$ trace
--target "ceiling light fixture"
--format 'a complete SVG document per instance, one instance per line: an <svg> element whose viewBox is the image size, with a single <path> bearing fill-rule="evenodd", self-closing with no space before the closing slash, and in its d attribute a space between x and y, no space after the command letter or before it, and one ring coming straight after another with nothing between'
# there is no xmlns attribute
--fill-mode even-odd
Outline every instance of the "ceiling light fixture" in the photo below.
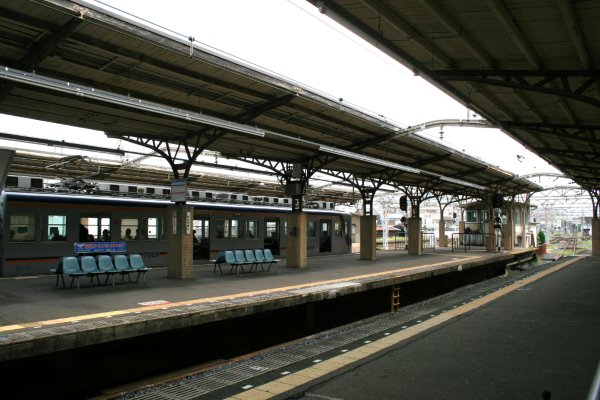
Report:
<svg viewBox="0 0 600 400"><path fill-rule="evenodd" d="M372 164L405 171L410 172L416 174L420 174L421 170L415 168L392 162L361 154L334 147L323 145L319 145L319 151L342 156L350 159L362 161Z"/></svg>

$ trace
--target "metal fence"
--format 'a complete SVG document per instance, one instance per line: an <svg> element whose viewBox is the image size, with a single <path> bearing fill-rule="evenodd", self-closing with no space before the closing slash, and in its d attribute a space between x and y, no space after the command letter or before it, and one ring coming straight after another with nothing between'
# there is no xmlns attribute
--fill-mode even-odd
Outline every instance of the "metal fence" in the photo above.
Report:
<svg viewBox="0 0 600 400"><path fill-rule="evenodd" d="M408 236L403 232L390 232L388 239L388 250L406 250L408 243ZM434 233L426 232L422 232L422 249L430 249L435 250L436 244L436 239ZM383 243L377 242L377 250L383 250Z"/></svg>
<svg viewBox="0 0 600 400"><path fill-rule="evenodd" d="M428 249L435 250L436 241L435 234L430 232L422 232L422 244L421 248L424 249Z"/></svg>
<svg viewBox="0 0 600 400"><path fill-rule="evenodd" d="M451 243L452 251L465 251L463 252L472 251L486 251L489 234L475 233L453 233L451 239Z"/></svg>
<svg viewBox="0 0 600 400"><path fill-rule="evenodd" d="M404 250L407 245L407 235L403 232L393 231L395 232L389 232L388 237L388 250ZM384 250L383 242L377 242L377 250Z"/></svg>

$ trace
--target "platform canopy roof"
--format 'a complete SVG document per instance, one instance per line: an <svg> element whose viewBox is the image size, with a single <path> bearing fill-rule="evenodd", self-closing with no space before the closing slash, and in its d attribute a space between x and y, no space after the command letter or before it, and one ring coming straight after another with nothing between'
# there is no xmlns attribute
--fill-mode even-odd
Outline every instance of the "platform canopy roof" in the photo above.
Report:
<svg viewBox="0 0 600 400"><path fill-rule="evenodd" d="M140 165L135 158L128 162L121 163L100 158L74 155L62 157L54 153L18 150L14 155L9 173L11 175L33 176L49 179L48 182L55 180L55 189L60 190L71 189L75 191L82 190L98 191L89 183L109 182L124 183L141 187L168 187L173 175L171 170L163 167ZM199 171L193 169L188 178L188 189L192 191L206 191L216 193L236 193L247 194L254 197L286 197L284 187L267 170L257 174L256 169L245 169L237 166L200 162L205 167ZM350 184L340 185L334 178L324 175L313 181L307 190L306 197L308 201L331 201L337 204L354 204L361 196L349 188Z"/></svg>
<svg viewBox="0 0 600 400"><path fill-rule="evenodd" d="M443 2L432 0L308 0L323 13L353 31L484 117L588 190L600 191L600 1L545 0L467 0Z"/></svg>
<svg viewBox="0 0 600 400"><path fill-rule="evenodd" d="M422 187L446 192L478 195L497 192L508 195L539 190L540 186L478 159L414 135L411 130L391 124L383 118L346 105L342 101L189 40L159 30L85 3L61 0L4 0L0 6L0 112L15 115L104 131L108 136L125 138L164 149L164 143L187 143L193 148L214 150L225 156L253 161L266 160L284 165L299 164L311 171L319 170L354 182L385 182L397 187Z"/></svg>

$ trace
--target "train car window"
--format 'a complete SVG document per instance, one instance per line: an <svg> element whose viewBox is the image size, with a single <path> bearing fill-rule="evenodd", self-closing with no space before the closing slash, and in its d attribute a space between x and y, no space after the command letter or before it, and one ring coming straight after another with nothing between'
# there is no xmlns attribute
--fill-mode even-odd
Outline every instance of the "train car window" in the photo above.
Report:
<svg viewBox="0 0 600 400"><path fill-rule="evenodd" d="M482 222L486 223L491 221L489 216L490 214L488 210L483 210L482 213Z"/></svg>
<svg viewBox="0 0 600 400"><path fill-rule="evenodd" d="M126 241L131 240L135 240L139 239L139 226L138 219L128 219L124 218L121 222L121 239Z"/></svg>
<svg viewBox="0 0 600 400"><path fill-rule="evenodd" d="M35 240L36 224L36 220L34 215L11 215L10 218L10 241L19 242L25 241L27 242Z"/></svg>
<svg viewBox="0 0 600 400"><path fill-rule="evenodd" d="M477 211L475 210L467 210L467 214L466 216L467 221L465 222L472 223L477 222Z"/></svg>
<svg viewBox="0 0 600 400"><path fill-rule="evenodd" d="M140 231L142 234L141 238L145 240L155 240L159 239L159 234L160 230L159 223L159 218L142 218L142 228Z"/></svg>
<svg viewBox="0 0 600 400"><path fill-rule="evenodd" d="M307 237L312 238L316 237L316 226L314 221L307 221Z"/></svg>
<svg viewBox="0 0 600 400"><path fill-rule="evenodd" d="M65 241L67 234L67 217L63 215L49 215L47 221L47 229L48 231L47 240L54 241Z"/></svg>
<svg viewBox="0 0 600 400"><path fill-rule="evenodd" d="M334 222L334 232L336 237L341 237L342 235L342 231L340 222L336 222L338 221Z"/></svg>
<svg viewBox="0 0 600 400"><path fill-rule="evenodd" d="M246 223L245 229L246 237L250 239L258 239L258 221L254 220L247 220Z"/></svg>
<svg viewBox="0 0 600 400"><path fill-rule="evenodd" d="M229 237L229 220L217 219L215 222L215 234L217 239L222 239L228 237Z"/></svg>
<svg viewBox="0 0 600 400"><path fill-rule="evenodd" d="M195 236L199 239L208 239L210 230L209 229L210 225L209 224L209 219L194 219L193 224L193 228L196 232Z"/></svg>
<svg viewBox="0 0 600 400"><path fill-rule="evenodd" d="M110 217L84 216L80 217L80 236L79 241L111 241L110 221Z"/></svg>
<svg viewBox="0 0 600 400"><path fill-rule="evenodd" d="M265 236L266 238L277 237L279 236L278 227L278 221L267 221L269 220L265 221Z"/></svg>
<svg viewBox="0 0 600 400"><path fill-rule="evenodd" d="M235 219L232 219L230 222L230 228L231 226L230 233L230 237L233 238L237 238L241 237L240 232L240 221Z"/></svg>
<svg viewBox="0 0 600 400"><path fill-rule="evenodd" d="M18 177L14 176L8 176L6 179L5 187L18 187Z"/></svg>

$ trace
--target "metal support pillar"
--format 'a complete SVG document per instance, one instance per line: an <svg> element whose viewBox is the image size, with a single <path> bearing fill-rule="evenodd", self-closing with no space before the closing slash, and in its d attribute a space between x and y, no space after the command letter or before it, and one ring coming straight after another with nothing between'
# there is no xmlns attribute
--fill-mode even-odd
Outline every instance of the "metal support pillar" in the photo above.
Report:
<svg viewBox="0 0 600 400"><path fill-rule="evenodd" d="M591 223L592 235L592 256L600 256L600 219L596 217L596 218L592 219Z"/></svg>

